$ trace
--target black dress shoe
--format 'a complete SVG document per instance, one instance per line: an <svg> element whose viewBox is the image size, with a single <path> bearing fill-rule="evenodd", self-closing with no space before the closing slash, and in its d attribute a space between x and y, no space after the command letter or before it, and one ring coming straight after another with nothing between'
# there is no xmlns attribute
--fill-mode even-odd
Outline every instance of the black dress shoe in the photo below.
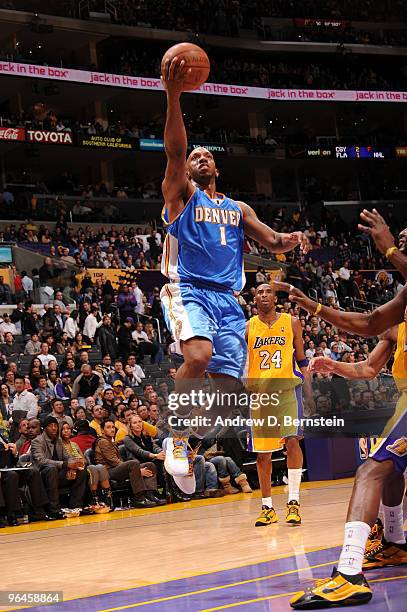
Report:
<svg viewBox="0 0 407 612"><path fill-rule="evenodd" d="M50 517L44 512L34 512L30 514L29 515L29 522L33 522L50 520L50 519ZM51 519L51 520L55 520L56 519Z"/></svg>
<svg viewBox="0 0 407 612"><path fill-rule="evenodd" d="M54 510L56 511L49 511L48 514L49 519L47 520L61 520L65 519L65 516L63 512L59 510Z"/></svg>
<svg viewBox="0 0 407 612"><path fill-rule="evenodd" d="M0 528L5 528L7 525L6 520L5 522L4 518L0 518Z"/></svg>
<svg viewBox="0 0 407 612"><path fill-rule="evenodd" d="M147 491L145 495L146 499L153 502L158 506L166 505L166 501L157 497L154 493L153 491Z"/></svg>
<svg viewBox="0 0 407 612"><path fill-rule="evenodd" d="M19 524L15 516L16 515L9 515L7 518L7 524L10 526L18 526Z"/></svg>
<svg viewBox="0 0 407 612"><path fill-rule="evenodd" d="M132 504L134 508L152 508L157 506L157 504L145 498L138 498L133 500Z"/></svg>
<svg viewBox="0 0 407 612"><path fill-rule="evenodd" d="M201 492L196 492L192 495L192 499L207 499L208 497L208 495L203 491L199 491Z"/></svg>

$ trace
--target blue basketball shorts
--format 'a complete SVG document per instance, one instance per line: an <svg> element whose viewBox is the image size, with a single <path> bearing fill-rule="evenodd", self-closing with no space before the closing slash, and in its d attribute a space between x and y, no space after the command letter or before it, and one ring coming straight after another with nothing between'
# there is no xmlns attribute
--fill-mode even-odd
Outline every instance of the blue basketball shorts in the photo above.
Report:
<svg viewBox="0 0 407 612"><path fill-rule="evenodd" d="M208 372L227 375L237 378L241 378L246 364L247 348L245 337L245 319L242 310L233 294L213 289L198 287L189 283L168 283L162 288L161 297L164 316L168 328L176 341L185 341L195 337L206 338L212 342L213 349L212 358L207 368Z"/></svg>

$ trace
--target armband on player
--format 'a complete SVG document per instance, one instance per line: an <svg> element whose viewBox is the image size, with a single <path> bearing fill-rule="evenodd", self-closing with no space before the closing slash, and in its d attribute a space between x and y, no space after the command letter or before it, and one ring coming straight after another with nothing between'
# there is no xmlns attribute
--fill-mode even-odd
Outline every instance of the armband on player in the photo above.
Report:
<svg viewBox="0 0 407 612"><path fill-rule="evenodd" d="M305 359L298 361L297 363L300 368L305 367L307 367L309 365L309 361L306 357Z"/></svg>

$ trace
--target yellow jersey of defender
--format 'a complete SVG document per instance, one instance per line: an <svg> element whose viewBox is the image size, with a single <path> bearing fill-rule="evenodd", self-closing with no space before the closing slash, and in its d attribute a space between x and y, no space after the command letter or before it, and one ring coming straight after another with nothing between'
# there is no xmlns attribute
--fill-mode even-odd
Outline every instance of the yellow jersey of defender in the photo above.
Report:
<svg viewBox="0 0 407 612"><path fill-rule="evenodd" d="M397 386L400 391L407 391L407 326L406 321L399 324L398 327L397 342L392 369L392 374ZM407 309L406 311L406 318L407 316Z"/></svg>
<svg viewBox="0 0 407 612"><path fill-rule="evenodd" d="M275 378L292 380L296 384L303 383L303 377L294 357L294 337L291 314L281 313L275 322L270 326L257 316L252 317L249 322L247 339L248 345L248 365L246 374L248 379L254 380Z"/></svg>

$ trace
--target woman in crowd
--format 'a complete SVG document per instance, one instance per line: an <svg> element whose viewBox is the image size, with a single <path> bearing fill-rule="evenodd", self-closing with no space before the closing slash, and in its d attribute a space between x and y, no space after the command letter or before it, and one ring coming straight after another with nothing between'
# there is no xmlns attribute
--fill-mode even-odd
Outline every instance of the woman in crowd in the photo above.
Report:
<svg viewBox="0 0 407 612"><path fill-rule="evenodd" d="M8 385L9 391L12 397L15 393L14 380L15 376L13 371L9 370L8 370L5 375L2 382Z"/></svg>
<svg viewBox="0 0 407 612"><path fill-rule="evenodd" d="M151 437L143 431L143 420L137 415L130 416L128 427L128 434L123 441L128 457L132 459L137 459L141 462L149 461L153 461L156 468L159 486L165 489L164 466L165 453L161 447L157 445Z"/></svg>
<svg viewBox="0 0 407 612"><path fill-rule="evenodd" d="M106 467L100 464L96 465L87 465L87 467L89 478L89 485L92 497L92 505L99 505L98 493L99 483L101 487L103 503L110 507L111 511L114 509L108 471ZM64 446L69 456L76 458L78 457L85 458L77 443L71 440L72 434L72 430L68 422L63 422L61 430L61 438ZM72 480L76 477L76 470L69 470Z"/></svg>
<svg viewBox="0 0 407 612"><path fill-rule="evenodd" d="M69 352L71 348L71 344L70 342L68 333L65 330L61 335L59 340L56 345L56 353L59 355L64 355L68 350Z"/></svg>
<svg viewBox="0 0 407 612"><path fill-rule="evenodd" d="M6 422L8 421L11 415L11 406L12 400L10 396L10 389L8 385L3 382L0 386L0 419Z"/></svg>

